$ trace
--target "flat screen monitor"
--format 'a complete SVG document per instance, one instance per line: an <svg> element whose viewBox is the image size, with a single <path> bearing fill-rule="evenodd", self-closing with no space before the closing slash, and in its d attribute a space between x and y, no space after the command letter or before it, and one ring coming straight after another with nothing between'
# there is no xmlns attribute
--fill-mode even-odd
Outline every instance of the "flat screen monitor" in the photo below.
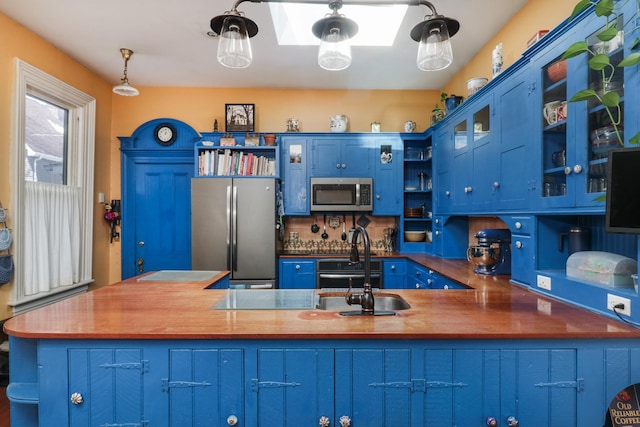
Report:
<svg viewBox="0 0 640 427"><path fill-rule="evenodd" d="M612 149L608 154L608 170L607 174L608 182L606 194L606 208L605 231L613 233L627 233L640 234L640 148Z"/></svg>

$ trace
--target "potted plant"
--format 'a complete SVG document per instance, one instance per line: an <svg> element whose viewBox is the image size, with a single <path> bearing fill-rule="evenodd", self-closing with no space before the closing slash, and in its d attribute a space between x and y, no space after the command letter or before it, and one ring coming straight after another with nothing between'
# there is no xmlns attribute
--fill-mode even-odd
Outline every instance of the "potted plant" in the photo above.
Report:
<svg viewBox="0 0 640 427"><path fill-rule="evenodd" d="M620 145L624 146L624 140L621 131L622 127L620 109L620 94L614 89L609 90L618 67L632 66L640 63L640 54L637 50L640 45L640 39L636 38L631 46L632 53L623 58L617 65L612 64L610 58L604 50L596 51L584 41L580 41L571 45L562 56L563 59L574 57L587 52L590 56L588 63L589 68L600 73L600 91L590 88L582 90L573 95L569 102L590 101L595 101L602 104L610 121ZM618 3L618 0L580 0L575 6L570 19L572 19L590 6L594 5L592 14L605 19L605 26L596 36L603 45L615 39L621 30L617 25L620 8L624 2ZM640 132L628 139L630 144L640 144ZM640 11L640 0L636 0L637 4L635 15Z"/></svg>
<svg viewBox="0 0 640 427"><path fill-rule="evenodd" d="M446 100L449 95L443 92L440 95L440 102L436 104L432 111L431 122L432 125L436 123L444 118L446 114Z"/></svg>

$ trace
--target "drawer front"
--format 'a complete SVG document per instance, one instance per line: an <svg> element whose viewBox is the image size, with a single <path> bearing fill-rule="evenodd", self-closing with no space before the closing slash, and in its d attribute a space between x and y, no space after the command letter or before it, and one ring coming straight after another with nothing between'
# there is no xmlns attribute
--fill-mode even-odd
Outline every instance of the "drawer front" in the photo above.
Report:
<svg viewBox="0 0 640 427"><path fill-rule="evenodd" d="M525 235L533 235L535 231L535 218L531 216L507 216L501 218L508 226L512 234Z"/></svg>

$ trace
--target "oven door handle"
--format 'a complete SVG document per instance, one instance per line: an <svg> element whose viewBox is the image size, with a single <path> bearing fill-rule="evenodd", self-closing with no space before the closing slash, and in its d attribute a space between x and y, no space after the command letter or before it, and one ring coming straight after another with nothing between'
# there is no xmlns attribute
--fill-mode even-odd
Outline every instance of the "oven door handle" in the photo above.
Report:
<svg viewBox="0 0 640 427"><path fill-rule="evenodd" d="M320 273L318 278L325 279L347 279L363 278L366 276L363 274L332 274ZM371 274L371 278L374 279L380 278L382 276L379 274L374 274Z"/></svg>

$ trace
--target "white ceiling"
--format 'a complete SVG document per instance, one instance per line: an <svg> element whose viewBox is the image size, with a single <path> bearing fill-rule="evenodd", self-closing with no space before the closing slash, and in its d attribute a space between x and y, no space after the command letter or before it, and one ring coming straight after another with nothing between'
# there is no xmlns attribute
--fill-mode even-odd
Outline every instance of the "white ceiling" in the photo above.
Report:
<svg viewBox="0 0 640 427"><path fill-rule="evenodd" d="M254 61L248 69L234 70L223 67L216 60L217 39L207 36L210 19L232 8L234 0L0 0L0 11L42 37L99 75L117 85L122 77L123 62L119 49L124 46L134 51L128 70L129 81L134 86L252 87L347 89L441 89L510 18L525 4L527 0L432 0L439 14L457 19L461 25L461 31L453 38L454 64L446 70L435 72L420 71L416 65L417 43L409 37L410 30L430 12L426 6L410 6L392 48L352 47L353 62L347 70L332 73L317 66L317 46L278 46L268 5L246 1L237 8L259 26L259 34L251 39Z"/></svg>

